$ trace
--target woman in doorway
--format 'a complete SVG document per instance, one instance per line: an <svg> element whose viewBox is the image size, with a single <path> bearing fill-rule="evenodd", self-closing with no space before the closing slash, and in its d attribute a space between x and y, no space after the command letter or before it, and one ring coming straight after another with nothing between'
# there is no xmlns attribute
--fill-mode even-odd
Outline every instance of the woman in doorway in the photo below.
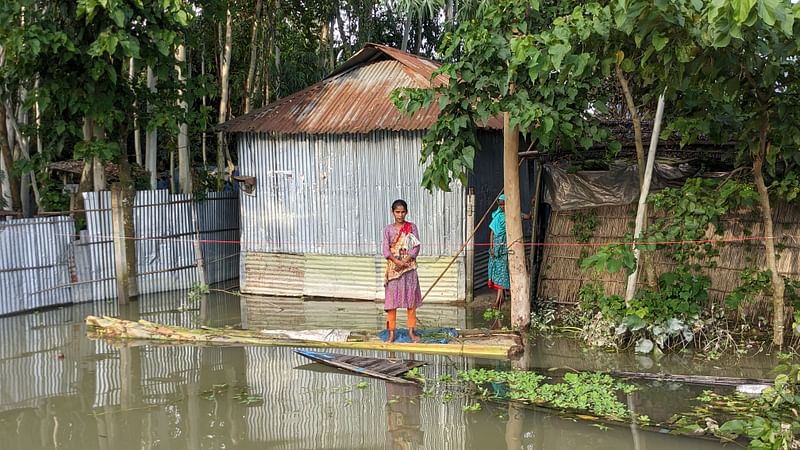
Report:
<svg viewBox="0 0 800 450"><path fill-rule="evenodd" d="M496 296L494 304L494 309L500 309L505 296L505 290L510 289L510 278L508 260L508 248L506 230L505 203L505 197L502 193L498 198L498 209L492 213L492 219L489 226L490 230L490 238L488 272L488 286L496 291ZM530 219L530 214L521 213L524 221Z"/></svg>
<svg viewBox="0 0 800 450"><path fill-rule="evenodd" d="M420 248L419 234L416 225L405 220L408 210L407 203L403 200L397 200L392 203L391 208L395 223L385 226L383 233L383 255L386 260L386 268L384 277L385 293L385 301L384 308L388 315L387 326L389 333L388 342L394 342L395 338L396 321L398 308L406 308L408 316L407 323L411 340L415 342L419 340L414 331L416 324L416 310L422 303L421 291L416 268L416 261Z"/></svg>

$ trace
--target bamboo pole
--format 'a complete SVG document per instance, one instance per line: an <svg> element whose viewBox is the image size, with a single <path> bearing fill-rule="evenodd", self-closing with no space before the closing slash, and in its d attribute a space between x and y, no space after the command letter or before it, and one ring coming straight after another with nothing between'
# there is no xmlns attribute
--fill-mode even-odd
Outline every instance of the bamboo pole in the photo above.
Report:
<svg viewBox="0 0 800 450"><path fill-rule="evenodd" d="M658 100L656 115L653 126L645 170L644 179L640 193L635 224L633 250L636 262L636 267L633 272L628 276L625 299L625 303L627 306L635 294L640 256L640 252L635 243L641 236L644 224L646 209L646 201L649 191L652 178L653 168L656 150L663 116L664 104L664 93L662 93Z"/></svg>
<svg viewBox="0 0 800 450"><path fill-rule="evenodd" d="M453 342L446 344L408 343L391 343L380 341L332 342L322 341L272 338L258 332L227 329L190 329L179 327L169 327L146 321L130 321L108 317L87 316L85 321L92 338L147 340L169 342L177 344L181 343L223 345L253 345L322 348L334 348L434 354L495 359L508 359L521 349L511 340L506 343L482 344L461 342Z"/></svg>

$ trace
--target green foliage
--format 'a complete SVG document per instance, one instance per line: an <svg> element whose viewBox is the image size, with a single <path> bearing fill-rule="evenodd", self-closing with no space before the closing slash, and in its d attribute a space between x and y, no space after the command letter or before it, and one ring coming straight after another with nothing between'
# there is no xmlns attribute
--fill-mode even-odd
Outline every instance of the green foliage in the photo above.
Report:
<svg viewBox="0 0 800 450"><path fill-rule="evenodd" d="M556 319L556 308L554 303L551 299L541 298L536 298L533 303L533 309L529 326L530 332L545 333L552 331L555 327Z"/></svg>
<svg viewBox="0 0 800 450"><path fill-rule="evenodd" d="M482 4L480 11L473 20L461 22L454 31L445 35L439 51L446 62L437 72L453 80L446 85L426 90L401 90L393 94L393 101L404 113L411 114L436 102L441 112L438 120L429 130L424 139L422 162L426 164L423 187L449 190L452 179L465 180L466 172L472 169L476 150L480 148L475 134L478 126L483 125L505 112L509 113L511 127L516 127L544 150L557 146L568 149L589 148L596 142L608 140L608 133L595 117L584 114L590 109L601 109L605 102L598 98L603 70L608 73L610 61L601 61L599 55L584 45L591 36L607 36L611 13L609 8L593 3L578 7L568 2L540 4L538 0L517 1L501 0Z"/></svg>
<svg viewBox="0 0 800 450"><path fill-rule="evenodd" d="M636 390L634 386L618 382L607 374L582 372L565 374L562 383L544 383L545 377L534 372L514 371L508 372L483 369L474 369L458 373L462 381L470 383L480 389L484 385L491 384L496 395L512 400L541 405L564 410L586 412L615 420L623 420L628 414L627 408L617 398L618 393L630 393ZM501 389L499 385L508 386Z"/></svg>
<svg viewBox="0 0 800 450"><path fill-rule="evenodd" d="M0 5L0 46L5 50L8 63L0 67L0 100L36 118L36 125L20 123L20 131L31 143L38 140L42 150L32 155L31 162L22 168L26 173L33 171L45 188L52 183L44 179L46 164L53 160L98 158L103 161L118 160L128 153L119 147L129 141L135 117L143 128L159 127L175 132L179 121L187 117L178 104L179 99L191 101L190 95L198 90L193 81L188 85L178 82L174 53L193 17L193 6L180 0L164 0L159 2L84 0L73 2L25 0L10 0ZM149 66L159 78L159 92L155 95L146 88L144 77L129 77L129 65L134 64L136 74ZM57 198L54 190L48 190L39 205L44 209L54 209ZM94 126L94 138L84 143L83 128L85 119ZM206 77L193 77L199 81Z"/></svg>
<svg viewBox="0 0 800 450"><path fill-rule="evenodd" d="M44 176L38 176L39 185L40 205L44 211L62 212L69 210L69 196L63 192L63 185L59 182L55 181L48 177Z"/></svg>
<svg viewBox="0 0 800 450"><path fill-rule="evenodd" d="M415 379L423 381L425 380L425 378L421 371L419 367L415 367L410 370L404 374L404 377L407 378L411 379Z"/></svg>
<svg viewBox="0 0 800 450"><path fill-rule="evenodd" d="M463 408L462 408L464 412L476 412L481 410L481 404L477 402L472 404L463 406Z"/></svg>
<svg viewBox="0 0 800 450"><path fill-rule="evenodd" d="M773 386L766 388L763 393L755 398L739 393L723 395L707 391L697 398L702 403L688 413L678 415L674 420L682 432L707 432L728 440L743 436L749 440L748 449L784 449L795 448L800 442L796 437L800 431L800 423L797 412L800 407L800 365L794 362L791 355L782 354L779 356L780 364L775 368L776 375Z"/></svg>
<svg viewBox="0 0 800 450"><path fill-rule="evenodd" d="M727 306L735 309L744 303L751 302L758 294L763 293L769 295L772 289L771 282L771 272L752 268L746 268L740 274L740 284L727 296L725 301Z"/></svg>
<svg viewBox="0 0 800 450"><path fill-rule="evenodd" d="M615 273L624 268L626 274L630 274L634 272L636 268L636 261L632 249L629 245L619 244L613 244L598 248L594 254L583 259L580 264L581 268L585 270L591 269L597 274L604 272Z"/></svg>
<svg viewBox="0 0 800 450"><path fill-rule="evenodd" d="M82 141L75 144L74 149L74 157L77 159L91 159L92 157L96 157L102 161L108 161L115 160L120 153L119 145L113 142L94 140L89 141Z"/></svg>
<svg viewBox="0 0 800 450"><path fill-rule="evenodd" d="M603 284L599 282L589 282L580 288L578 295L580 309L591 314L597 311L601 313L603 317L616 321L620 320L625 316L626 306L623 298L618 295L614 295L606 296L604 289Z"/></svg>
<svg viewBox="0 0 800 450"><path fill-rule="evenodd" d="M705 273L716 265L720 245L711 241L708 236L723 236L724 230L722 216L740 209L752 207L757 200L757 194L750 184L731 179L723 181L716 179L695 178L688 180L682 187L665 189L650 196L649 200L659 214L636 246L642 252L663 251L674 263L670 270L659 276L655 287L641 287L627 307L619 296L606 296L602 285L598 283L587 284L580 292L581 308L591 314L598 312L604 317L617 324L615 332L618 338L637 342L637 351L668 348L677 344L685 345L694 341L695 334L703 330L703 308L708 298L710 279ZM606 272L614 272L624 265L630 274L635 267L630 247L617 244L602 247L593 255L583 259L581 265L585 269L592 269L596 275ZM729 299L730 306L735 306L759 292L769 283L769 277L762 274L755 278L748 272L742 275L743 284L732 293ZM624 264L626 252L630 266Z"/></svg>
<svg viewBox="0 0 800 450"><path fill-rule="evenodd" d="M487 308L483 313L483 319L488 322L502 321L504 316L501 310L494 308Z"/></svg>
<svg viewBox="0 0 800 450"><path fill-rule="evenodd" d="M690 282L674 282L661 291L640 290L627 307L621 297L617 295L606 296L599 283L589 283L582 288L579 294L581 310L586 311L591 318L596 312L616 326L614 332L618 340L636 341L636 351L640 353L648 353L656 347L663 350L677 344L686 344L693 341L695 333L702 324L699 320L702 294L708 283L707 278L705 284ZM589 333L589 329L590 321L584 333Z"/></svg>
<svg viewBox="0 0 800 450"><path fill-rule="evenodd" d="M599 221L596 209L590 209L586 211L579 211L573 214L571 218L573 225L571 230L573 235L577 238L578 242L587 243L591 240L595 230L599 223Z"/></svg>
<svg viewBox="0 0 800 450"><path fill-rule="evenodd" d="M247 388L243 387L232 397L236 400L241 404L247 406L261 406L264 402L263 395L259 394L253 394L249 393Z"/></svg>
<svg viewBox="0 0 800 450"><path fill-rule="evenodd" d="M194 302L199 300L205 295L209 294L210 292L208 285L201 283L195 283L189 290L187 296L188 300Z"/></svg>

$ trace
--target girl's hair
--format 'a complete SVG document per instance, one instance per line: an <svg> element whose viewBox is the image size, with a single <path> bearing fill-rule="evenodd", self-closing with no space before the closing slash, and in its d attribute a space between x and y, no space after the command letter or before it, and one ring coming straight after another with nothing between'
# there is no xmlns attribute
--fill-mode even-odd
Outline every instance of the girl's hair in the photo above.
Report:
<svg viewBox="0 0 800 450"><path fill-rule="evenodd" d="M401 199L397 199L392 203L391 208L392 211L401 206L407 211L408 211L408 207L406 202L405 201Z"/></svg>

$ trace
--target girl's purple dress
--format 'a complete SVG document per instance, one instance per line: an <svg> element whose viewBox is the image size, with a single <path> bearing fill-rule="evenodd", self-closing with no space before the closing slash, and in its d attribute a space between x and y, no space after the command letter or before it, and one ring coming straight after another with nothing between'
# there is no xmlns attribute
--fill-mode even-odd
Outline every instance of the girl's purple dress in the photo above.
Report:
<svg viewBox="0 0 800 450"><path fill-rule="evenodd" d="M385 287L385 296L384 311L401 308L416 308L420 306L422 302L422 298L417 271L412 270L403 274L397 279L389 281ZM384 258L388 258L391 254L390 247L399 234L399 230L390 224L384 228L383 235L383 254ZM409 250L409 254L412 258L416 259L420 249L420 245ZM419 239L418 229L415 224L411 223L412 234Z"/></svg>

